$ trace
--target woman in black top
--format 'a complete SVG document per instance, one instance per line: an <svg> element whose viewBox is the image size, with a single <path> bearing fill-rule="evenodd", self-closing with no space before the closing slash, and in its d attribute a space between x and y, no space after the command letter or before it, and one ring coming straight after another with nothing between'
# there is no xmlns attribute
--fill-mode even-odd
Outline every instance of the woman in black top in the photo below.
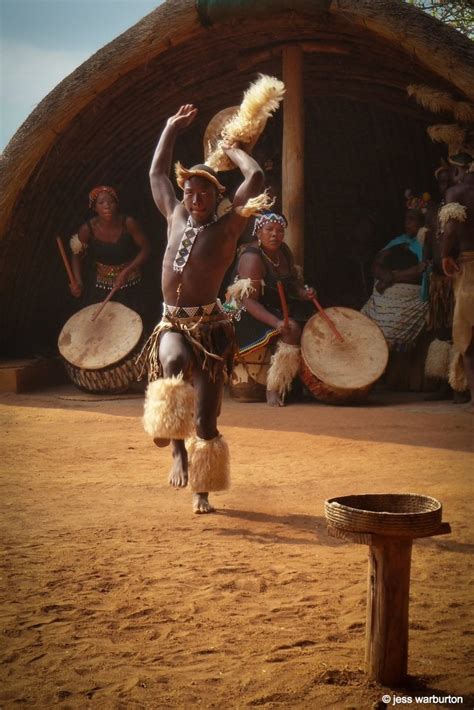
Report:
<svg viewBox="0 0 474 710"><path fill-rule="evenodd" d="M309 302L316 296L314 290L303 285L298 275L290 248L284 242L286 219L281 215L267 211L256 220L254 230L256 240L244 246L239 256L234 283L228 291L228 299L234 298L241 307L235 321L236 334L240 356L247 354L273 341L278 344L267 378L267 402L273 406L283 406L284 396L299 368L299 345L303 326L314 310ZM283 286L289 314L289 323L285 325L277 283Z"/></svg>
<svg viewBox="0 0 474 710"><path fill-rule="evenodd" d="M142 314L143 306L141 295L141 267L150 256L150 245L136 220L119 212L118 196L114 189L108 186L101 186L93 189L89 195L89 205L97 214L81 226L77 234L71 238L70 245L73 253L72 265L77 284L71 291L76 298L81 298L83 306L103 301L113 288L117 289L112 299ZM90 257L94 270L93 276L84 289L83 282L83 264L85 255Z"/></svg>

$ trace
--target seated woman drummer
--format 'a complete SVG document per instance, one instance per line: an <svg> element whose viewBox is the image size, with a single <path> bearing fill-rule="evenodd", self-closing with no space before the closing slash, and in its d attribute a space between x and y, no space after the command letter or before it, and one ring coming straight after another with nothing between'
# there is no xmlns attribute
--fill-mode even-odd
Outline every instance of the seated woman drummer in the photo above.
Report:
<svg viewBox="0 0 474 710"><path fill-rule="evenodd" d="M377 322L384 334L391 350L406 351L413 348L419 335L425 326L427 307L424 284L426 264L423 260L423 248L417 237L418 232L423 225L424 217L420 210L408 209L405 216L405 233L390 241L377 255L373 269L375 283L372 295L360 311Z"/></svg>
<svg viewBox="0 0 474 710"><path fill-rule="evenodd" d="M81 298L81 307L103 301L114 290L112 298L142 315L143 307L141 284L141 267L150 256L150 244L136 220L119 212L119 199L115 190L108 186L98 186L89 193L89 208L95 212L94 216L81 226L77 233L69 240L72 253L72 269L78 285L70 287L73 296ZM93 264L93 274L85 273L84 264Z"/></svg>
<svg viewBox="0 0 474 710"><path fill-rule="evenodd" d="M243 246L236 265L234 282L228 289L226 295L227 307L237 309L235 324L239 355L243 355L265 346L272 341L275 347L267 377L267 403L272 406L283 406L288 391L300 365L300 343L302 328L314 310L309 302L315 295L314 289L302 285L290 248L283 242L287 223L285 216L271 212L265 212L256 219L253 232L254 241ZM288 324L284 320L282 301L278 287L278 281L282 284L289 315Z"/></svg>

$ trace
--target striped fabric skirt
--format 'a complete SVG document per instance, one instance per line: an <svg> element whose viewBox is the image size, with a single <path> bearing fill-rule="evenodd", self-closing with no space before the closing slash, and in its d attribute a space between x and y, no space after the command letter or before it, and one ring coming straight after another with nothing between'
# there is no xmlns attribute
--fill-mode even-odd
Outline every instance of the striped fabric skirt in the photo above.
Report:
<svg viewBox="0 0 474 710"><path fill-rule="evenodd" d="M420 286L415 284L395 284L389 287L381 295L374 286L372 294L366 304L362 307L361 312L376 322L383 332L391 350L404 351L410 350L415 344L418 337L426 323L428 304L422 301L420 297Z"/></svg>

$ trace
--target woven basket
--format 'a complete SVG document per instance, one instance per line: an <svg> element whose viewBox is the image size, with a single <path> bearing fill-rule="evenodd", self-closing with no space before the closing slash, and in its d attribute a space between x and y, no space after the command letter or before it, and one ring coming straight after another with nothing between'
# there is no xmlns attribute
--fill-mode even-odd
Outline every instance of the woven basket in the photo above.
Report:
<svg viewBox="0 0 474 710"><path fill-rule="evenodd" d="M406 493L408 494L373 494L345 496L329 499L325 503L325 513L328 523L333 527L352 532L373 533L381 535L404 536L416 537L434 534L441 524L442 518L442 506L439 501L431 497Z"/></svg>

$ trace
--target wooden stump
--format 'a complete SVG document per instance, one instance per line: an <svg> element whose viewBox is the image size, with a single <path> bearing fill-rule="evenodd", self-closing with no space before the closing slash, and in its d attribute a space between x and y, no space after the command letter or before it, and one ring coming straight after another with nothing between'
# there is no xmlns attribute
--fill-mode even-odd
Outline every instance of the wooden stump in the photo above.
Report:
<svg viewBox="0 0 474 710"><path fill-rule="evenodd" d="M391 686L400 684L406 679L408 658L408 622L409 596L412 538L384 538L375 536L369 548L369 560L366 635L366 664L369 677L384 685Z"/></svg>
<svg viewBox="0 0 474 710"><path fill-rule="evenodd" d="M419 533L412 536L380 535L368 532L354 532L342 529L331 524L327 527L329 535L354 543L369 545L369 561L366 630L366 667L369 678L383 685L394 687L402 684L406 680L408 659L409 597L411 558L413 539L420 537L430 537L448 534L452 531L449 523L444 522L433 532Z"/></svg>

